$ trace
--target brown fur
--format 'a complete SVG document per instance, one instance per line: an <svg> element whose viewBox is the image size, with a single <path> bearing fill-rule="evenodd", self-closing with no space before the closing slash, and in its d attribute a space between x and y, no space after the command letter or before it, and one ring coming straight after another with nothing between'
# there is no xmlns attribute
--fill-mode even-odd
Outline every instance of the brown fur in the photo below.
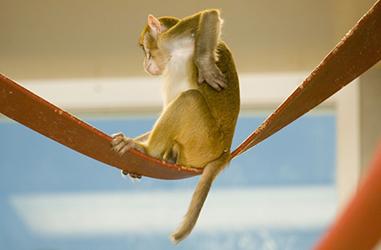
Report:
<svg viewBox="0 0 381 250"><path fill-rule="evenodd" d="M181 225L171 236L172 240L176 243L185 238L192 230L196 222L213 181L218 174L230 161L230 149L240 106L239 83L237 74L232 56L226 44L219 39L220 27L219 11L213 10L208 10L180 20L170 17L164 17L159 19L165 30L157 36L149 26L145 27L140 37L139 42L151 58L146 59L146 64L155 62L161 71L171 58L170 50L166 50L164 46L175 42L184 37L195 35L195 50L186 73L192 88L182 92L166 106L150 133L144 137L145 141L133 140L127 138L115 137L113 144L116 151L123 152L129 148L134 147L154 157L187 166L204 168L203 173L193 195L191 203ZM207 84L199 84L198 81L205 67L212 71L215 66L223 76L227 84L221 91L217 91Z"/></svg>

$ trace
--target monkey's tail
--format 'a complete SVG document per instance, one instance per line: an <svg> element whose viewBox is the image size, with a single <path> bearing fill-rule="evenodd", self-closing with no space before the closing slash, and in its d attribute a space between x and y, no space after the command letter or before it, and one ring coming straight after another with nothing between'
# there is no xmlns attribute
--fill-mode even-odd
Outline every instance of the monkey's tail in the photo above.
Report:
<svg viewBox="0 0 381 250"><path fill-rule="evenodd" d="M222 169L226 166L230 159L230 153L223 153L219 158L207 164L204 169L200 179L193 194L188 210L180 226L171 235L171 239L174 244L178 243L190 234L198 219L200 212L207 197L208 193L215 178Z"/></svg>

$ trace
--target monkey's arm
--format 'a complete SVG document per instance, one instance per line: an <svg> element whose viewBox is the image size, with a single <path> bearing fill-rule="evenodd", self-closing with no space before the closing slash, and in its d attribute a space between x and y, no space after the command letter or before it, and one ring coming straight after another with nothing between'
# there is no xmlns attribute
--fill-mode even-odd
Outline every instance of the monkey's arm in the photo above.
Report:
<svg viewBox="0 0 381 250"><path fill-rule="evenodd" d="M198 27L198 31L196 32L195 47L195 55L194 60L196 65L198 69L198 82L201 83L205 81L210 85L217 90L221 90L221 89L226 87L226 80L224 76L217 66L216 63L216 50L221 31L221 21L219 13L217 10L208 10L201 13Z"/></svg>
<svg viewBox="0 0 381 250"><path fill-rule="evenodd" d="M138 136L133 139L136 141L143 142L147 140L151 132L150 130L149 132L147 132Z"/></svg>
<svg viewBox="0 0 381 250"><path fill-rule="evenodd" d="M168 30L164 32L160 40L164 43L170 44L180 38L188 36L194 36L195 40L195 45L194 62L198 69L198 82L201 83L205 81L212 87L218 91L226 87L226 80L224 76L217 66L216 63L216 51L221 31L221 18L218 10L211 9L203 11L183 19L177 24Z"/></svg>

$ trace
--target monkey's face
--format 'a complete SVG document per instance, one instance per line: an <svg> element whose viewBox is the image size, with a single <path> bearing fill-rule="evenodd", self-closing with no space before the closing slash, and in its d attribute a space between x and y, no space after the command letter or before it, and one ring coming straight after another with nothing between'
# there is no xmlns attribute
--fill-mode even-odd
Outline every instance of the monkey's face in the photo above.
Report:
<svg viewBox="0 0 381 250"><path fill-rule="evenodd" d="M162 75L165 70L167 63L169 59L167 55L160 49L156 46L144 46L143 50L144 50L145 55L144 62L144 68L146 72L152 75Z"/></svg>
<svg viewBox="0 0 381 250"><path fill-rule="evenodd" d="M144 68L146 72L152 75L161 75L165 70L167 65L170 58L169 53L164 49L159 46L159 41L161 36L167 29L166 25L161 24L161 22L157 18L152 15L148 15L147 21L147 25L144 29L140 37L139 43L143 50L145 55L144 64ZM177 22L176 20L172 20L173 22Z"/></svg>

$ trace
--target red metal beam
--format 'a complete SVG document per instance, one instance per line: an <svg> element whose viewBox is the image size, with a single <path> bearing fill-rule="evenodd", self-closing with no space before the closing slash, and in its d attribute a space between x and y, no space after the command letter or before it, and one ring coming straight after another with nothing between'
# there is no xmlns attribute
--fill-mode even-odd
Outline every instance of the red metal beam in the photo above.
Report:
<svg viewBox="0 0 381 250"><path fill-rule="evenodd" d="M107 164L124 170L128 172L134 173L145 176L162 179L179 179L193 176L201 173L201 170L193 168L188 168L164 162L143 154L134 150L127 152L125 155L121 156L111 150L111 137L82 121L22 87L10 79L0 74L0 112L12 119L32 129L41 134L85 155Z"/></svg>

